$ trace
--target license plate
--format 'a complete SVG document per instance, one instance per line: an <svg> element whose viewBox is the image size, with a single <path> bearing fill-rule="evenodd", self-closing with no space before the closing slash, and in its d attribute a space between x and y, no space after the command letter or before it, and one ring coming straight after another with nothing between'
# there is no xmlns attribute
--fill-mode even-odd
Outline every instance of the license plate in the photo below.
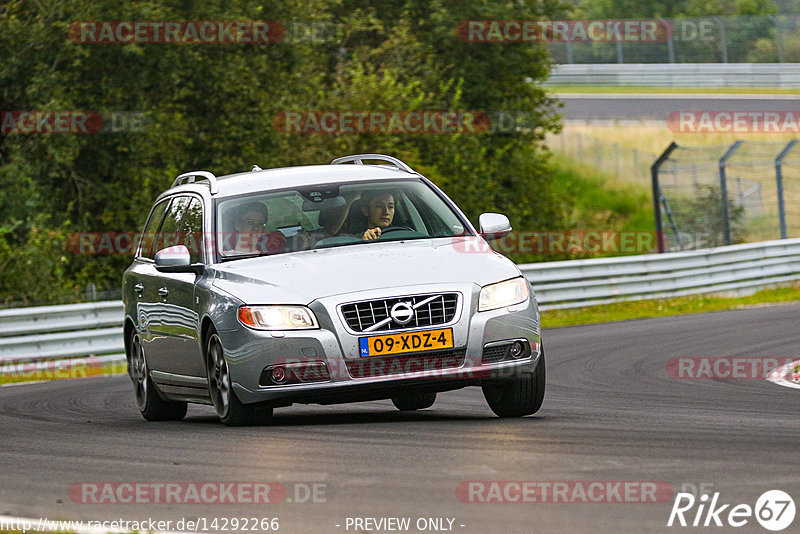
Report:
<svg viewBox="0 0 800 534"><path fill-rule="evenodd" d="M446 349L454 347L452 328L435 330L401 333L359 338L360 357L376 356Z"/></svg>

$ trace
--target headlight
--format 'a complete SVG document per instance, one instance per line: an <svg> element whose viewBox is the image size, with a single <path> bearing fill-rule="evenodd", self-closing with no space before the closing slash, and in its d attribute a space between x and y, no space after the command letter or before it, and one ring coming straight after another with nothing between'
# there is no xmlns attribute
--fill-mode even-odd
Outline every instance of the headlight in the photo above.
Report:
<svg viewBox="0 0 800 534"><path fill-rule="evenodd" d="M278 330L311 329L318 328L318 324L312 310L302 306L241 306L238 311L238 317L241 323L251 328L261 330Z"/></svg>
<svg viewBox="0 0 800 534"><path fill-rule="evenodd" d="M527 300L529 296L528 282L522 277L488 285L483 287L480 292L479 298L478 311L486 311L509 306L521 303Z"/></svg>

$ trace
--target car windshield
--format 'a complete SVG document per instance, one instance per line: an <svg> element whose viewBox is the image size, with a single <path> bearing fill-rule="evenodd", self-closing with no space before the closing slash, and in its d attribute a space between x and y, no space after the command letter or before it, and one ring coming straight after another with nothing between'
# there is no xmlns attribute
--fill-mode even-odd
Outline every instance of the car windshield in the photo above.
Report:
<svg viewBox="0 0 800 534"><path fill-rule="evenodd" d="M383 180L341 184L323 184L242 195L218 201L216 213L217 241L218 252L223 261L255 256L277 254L305 250L381 242L458 236L468 232L466 224L431 187L420 179L391 181Z"/></svg>

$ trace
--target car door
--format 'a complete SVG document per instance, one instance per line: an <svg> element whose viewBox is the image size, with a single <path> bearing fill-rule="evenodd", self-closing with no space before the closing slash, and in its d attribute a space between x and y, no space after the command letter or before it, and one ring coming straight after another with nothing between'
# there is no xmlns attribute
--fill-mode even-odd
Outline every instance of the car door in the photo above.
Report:
<svg viewBox="0 0 800 534"><path fill-rule="evenodd" d="M123 288L129 312L134 319L145 354L150 352L154 337L151 327L158 320L156 316L157 312L158 298L157 290L160 274L154 268L155 238L165 217L170 200L166 199L154 205L138 245L132 267L125 273Z"/></svg>
<svg viewBox="0 0 800 534"><path fill-rule="evenodd" d="M194 298L195 285L200 276L193 273L173 273L159 272L157 288L157 320L150 325L153 332L152 348L148 354L151 369L186 376L203 377L205 372L199 340L199 319ZM185 245L190 251L192 264L200 262L203 257L203 202L199 196L187 194L174 197L167 211L157 239L157 249L161 249L176 245Z"/></svg>

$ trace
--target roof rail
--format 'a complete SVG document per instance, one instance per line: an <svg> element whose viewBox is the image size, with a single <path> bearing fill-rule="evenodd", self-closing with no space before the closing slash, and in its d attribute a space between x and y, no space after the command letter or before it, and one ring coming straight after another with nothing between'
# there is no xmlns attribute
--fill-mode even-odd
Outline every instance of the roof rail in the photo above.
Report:
<svg viewBox="0 0 800 534"><path fill-rule="evenodd" d="M201 178L207 180L210 186L210 192L212 195L218 192L217 180L215 175L208 171L192 171L180 175L175 179L172 185L173 188L182 185L197 182L197 178Z"/></svg>
<svg viewBox="0 0 800 534"><path fill-rule="evenodd" d="M339 164L353 162L359 165L363 165L363 160L375 160L389 163L399 170L414 174L419 174L402 161L391 156L371 153L369 154L360 154L341 157L333 160L330 164Z"/></svg>

